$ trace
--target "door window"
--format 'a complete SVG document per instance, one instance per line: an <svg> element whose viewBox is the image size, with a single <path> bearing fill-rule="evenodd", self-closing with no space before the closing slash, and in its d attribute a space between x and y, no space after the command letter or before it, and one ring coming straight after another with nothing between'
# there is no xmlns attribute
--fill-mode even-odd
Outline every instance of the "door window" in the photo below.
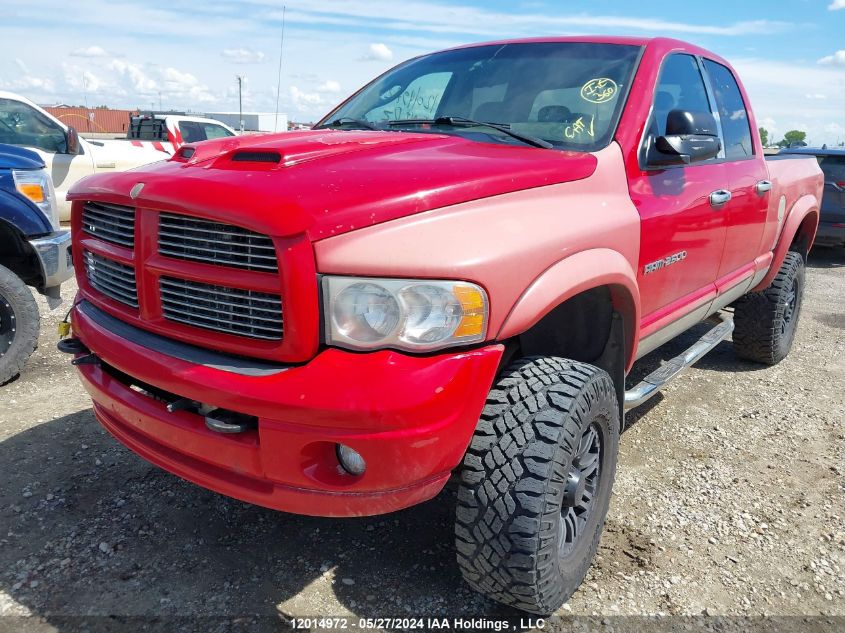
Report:
<svg viewBox="0 0 845 633"><path fill-rule="evenodd" d="M63 129L48 118L27 104L18 101L7 99L0 99L0 143L34 148L53 153L62 153L66 151L66 137Z"/></svg>
<svg viewBox="0 0 845 633"><path fill-rule="evenodd" d="M690 112L710 112L711 110L702 76L697 61L693 56L685 54L676 54L668 57L662 67L655 94L653 114L658 136L665 134L668 113L672 110L678 109Z"/></svg>
<svg viewBox="0 0 845 633"><path fill-rule="evenodd" d="M753 146L747 110L735 78L728 68L718 63L705 59L703 63L713 88L716 103L719 113L724 141L725 156L729 160L736 160L748 157L753 155Z"/></svg>
<svg viewBox="0 0 845 633"><path fill-rule="evenodd" d="M845 187L845 156L823 155L816 157L825 177L825 181L835 183L840 187Z"/></svg>
<svg viewBox="0 0 845 633"><path fill-rule="evenodd" d="M669 112L673 110L683 110L689 112L701 112L712 113L703 78L696 58L688 54L673 54L666 58L662 66L656 87L652 110L641 150L641 164L647 164L653 153L659 153L655 146L656 139L666 134L666 125ZM704 161L697 161L695 165L707 164L715 161L718 157Z"/></svg>
<svg viewBox="0 0 845 633"><path fill-rule="evenodd" d="M207 140L233 136L230 132L220 125L193 121L180 121L179 128L185 143L193 143Z"/></svg>

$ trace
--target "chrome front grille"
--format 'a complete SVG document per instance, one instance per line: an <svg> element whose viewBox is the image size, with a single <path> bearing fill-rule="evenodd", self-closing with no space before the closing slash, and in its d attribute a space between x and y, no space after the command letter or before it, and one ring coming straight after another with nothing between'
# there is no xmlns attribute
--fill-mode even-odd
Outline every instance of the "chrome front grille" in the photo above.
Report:
<svg viewBox="0 0 845 633"><path fill-rule="evenodd" d="M264 272L278 272L278 266L274 244L269 237L240 227L177 214L161 213L159 217L159 236L158 240L159 252L163 255L174 258Z"/></svg>
<svg viewBox="0 0 845 633"><path fill-rule="evenodd" d="M135 273L134 268L85 250L83 255L87 279L92 287L114 300L138 309L138 299Z"/></svg>
<svg viewBox="0 0 845 633"><path fill-rule="evenodd" d="M99 202L84 202L82 214L82 230L92 236L107 242L134 249L135 221L135 208Z"/></svg>
<svg viewBox="0 0 845 633"><path fill-rule="evenodd" d="M281 300L279 295L195 282L171 277L160 277L161 303L164 317L171 321L218 332L269 340L281 340L283 336L283 322Z"/></svg>

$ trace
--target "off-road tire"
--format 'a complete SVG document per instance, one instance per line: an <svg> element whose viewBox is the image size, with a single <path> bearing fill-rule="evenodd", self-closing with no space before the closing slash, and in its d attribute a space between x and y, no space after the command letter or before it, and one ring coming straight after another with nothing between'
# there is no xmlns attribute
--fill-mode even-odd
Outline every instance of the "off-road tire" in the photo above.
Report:
<svg viewBox="0 0 845 633"><path fill-rule="evenodd" d="M5 384L21 372L24 365L37 346L40 320L38 308L30 290L17 275L7 268L0 266L0 385Z"/></svg>
<svg viewBox="0 0 845 633"><path fill-rule="evenodd" d="M776 364L788 355L793 344L801 309L805 278L805 266L803 256L799 253L790 251L786 255L784 262L770 285L764 290L747 294L734 304L734 322L733 343L737 354L742 358L770 365Z"/></svg>
<svg viewBox="0 0 845 633"><path fill-rule="evenodd" d="M582 581L596 553L606 514L616 465L620 427L619 411L613 382L607 373L591 365L553 357L536 357L519 360L506 369L491 391L462 466L455 526L457 562L467 584L492 599L524 611L544 615L554 612L573 594ZM564 515L571 468L587 429L599 429L602 440L595 459L600 470L592 498L594 504L578 537L566 543Z"/></svg>

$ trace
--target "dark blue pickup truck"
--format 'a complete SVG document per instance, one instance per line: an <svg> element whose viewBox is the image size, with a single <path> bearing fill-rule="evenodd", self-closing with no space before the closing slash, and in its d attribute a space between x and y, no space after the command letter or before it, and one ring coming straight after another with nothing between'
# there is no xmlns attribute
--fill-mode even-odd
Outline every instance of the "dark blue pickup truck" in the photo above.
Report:
<svg viewBox="0 0 845 633"><path fill-rule="evenodd" d="M815 245L845 246L845 149L837 149L803 147L783 149L780 154L812 155L816 157L825 176L825 184L818 229L815 241Z"/></svg>
<svg viewBox="0 0 845 633"><path fill-rule="evenodd" d="M14 146L0 144L0 386L18 375L37 345L40 319L37 305L28 285L46 296L50 307L56 307L60 302L60 284L74 275L70 253L70 231L60 229L56 197L50 177L42 160L35 152Z"/></svg>

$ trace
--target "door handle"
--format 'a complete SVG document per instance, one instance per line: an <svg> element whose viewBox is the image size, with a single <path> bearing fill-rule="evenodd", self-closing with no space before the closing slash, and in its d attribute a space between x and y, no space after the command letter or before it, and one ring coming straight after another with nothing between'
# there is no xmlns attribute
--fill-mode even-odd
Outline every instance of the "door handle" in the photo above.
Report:
<svg viewBox="0 0 845 633"><path fill-rule="evenodd" d="M755 187L757 195L762 195L767 192L771 190L772 185L771 181L766 180L762 180L757 182Z"/></svg>
<svg viewBox="0 0 845 633"><path fill-rule="evenodd" d="M709 196L710 205L715 209L720 209L732 198L732 194L729 190L721 189L712 192Z"/></svg>

